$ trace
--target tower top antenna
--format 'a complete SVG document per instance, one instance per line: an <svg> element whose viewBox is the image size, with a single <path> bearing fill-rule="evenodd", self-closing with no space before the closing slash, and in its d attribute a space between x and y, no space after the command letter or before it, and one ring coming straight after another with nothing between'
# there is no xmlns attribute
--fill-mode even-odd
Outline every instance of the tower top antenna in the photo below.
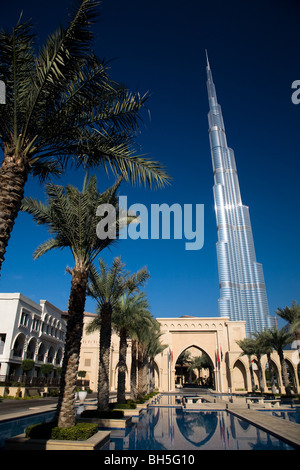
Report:
<svg viewBox="0 0 300 470"><path fill-rule="evenodd" d="M207 49L205 49L206 58L207 62L207 66L210 70L210 64L209 63Z"/></svg>

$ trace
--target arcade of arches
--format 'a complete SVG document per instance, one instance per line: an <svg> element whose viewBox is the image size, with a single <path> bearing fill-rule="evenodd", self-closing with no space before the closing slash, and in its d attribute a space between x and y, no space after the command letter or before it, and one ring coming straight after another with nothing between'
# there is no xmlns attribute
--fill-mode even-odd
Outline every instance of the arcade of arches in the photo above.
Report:
<svg viewBox="0 0 300 470"><path fill-rule="evenodd" d="M235 341L245 339L245 321L231 321L225 317L198 317L184 316L175 318L157 318L161 325L162 335L161 342L167 346L163 352L155 357L155 387L162 392L174 391L183 385L193 383L205 385L219 392L228 392L251 391L251 381L248 357L241 355L241 350ZM86 375L85 379L89 381L90 388L95 391L97 384L99 340L99 331L87 335L84 327L80 357L79 370L86 370ZM295 349L284 352L290 380L291 389L296 393L300 393L299 380L299 367L295 360ZM111 354L110 387L112 391L117 389L117 385L119 346L119 337L113 333L111 344ZM278 355L275 351L271 356L276 385L279 392L286 393L282 379L281 367ZM268 371L267 356L262 356L262 367L266 372L263 376L265 392L270 386L268 379ZM130 389L130 380L131 346L129 342L127 356L127 370L126 389ZM259 388L257 363L254 356L252 365L256 387ZM91 314L85 314L85 324L89 323L95 316ZM196 366L200 356L205 363L201 369Z"/></svg>

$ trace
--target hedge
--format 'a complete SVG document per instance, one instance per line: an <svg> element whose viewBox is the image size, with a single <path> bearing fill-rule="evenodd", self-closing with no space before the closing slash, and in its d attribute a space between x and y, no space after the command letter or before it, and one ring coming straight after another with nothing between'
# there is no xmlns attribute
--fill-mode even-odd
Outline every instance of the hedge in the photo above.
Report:
<svg viewBox="0 0 300 470"><path fill-rule="evenodd" d="M127 400L126 403L123 404L119 403L110 403L109 405L110 409L136 409L136 404L135 402L131 400Z"/></svg>
<svg viewBox="0 0 300 470"><path fill-rule="evenodd" d="M74 427L66 428L56 427L52 429L51 438L59 440L85 440L89 438L98 432L98 424L92 423L77 423Z"/></svg>
<svg viewBox="0 0 300 470"><path fill-rule="evenodd" d="M97 433L98 429L98 425L94 423L77 423L74 427L65 428L57 427L57 423L53 422L48 423L40 423L27 427L25 432L25 436L30 438L37 439L44 439L67 440L85 440Z"/></svg>
<svg viewBox="0 0 300 470"><path fill-rule="evenodd" d="M124 417L124 412L121 410L108 410L104 411L92 410L86 410L81 413L81 418L89 418L110 419L120 419Z"/></svg>

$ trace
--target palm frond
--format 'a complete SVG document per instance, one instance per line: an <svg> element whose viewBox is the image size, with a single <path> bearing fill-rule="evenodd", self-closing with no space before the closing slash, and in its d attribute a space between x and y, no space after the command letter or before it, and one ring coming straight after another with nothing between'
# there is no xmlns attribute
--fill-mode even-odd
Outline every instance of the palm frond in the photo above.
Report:
<svg viewBox="0 0 300 470"><path fill-rule="evenodd" d="M70 16L69 24L66 29L60 28L48 37L46 44L40 51L36 63L36 68L35 87L31 88L30 107L24 133L27 134L27 129L37 108L47 109L47 105L51 106L65 90L66 86L70 80L73 80L88 52L93 36L90 26L96 16L96 8L100 3L89 0L83 0L76 3Z"/></svg>
<svg viewBox="0 0 300 470"><path fill-rule="evenodd" d="M28 92L32 87L32 74L35 67L33 53L33 43L34 37L31 31L32 26L29 22L23 23L19 23L13 28L12 33L2 30L0 34L0 79L4 81L6 85L6 105L0 107L0 136L5 141L11 141L11 136L13 136L12 142L16 145L20 142L20 135L26 111L28 110Z"/></svg>
<svg viewBox="0 0 300 470"><path fill-rule="evenodd" d="M37 225L42 225L40 224L48 225L51 223L51 219L50 210L49 206L43 203L35 198L29 197L23 199L21 209L24 212L26 212L32 215Z"/></svg>
<svg viewBox="0 0 300 470"><path fill-rule="evenodd" d="M150 278L150 274L147 268L143 266L138 272L133 274L128 278L127 283L127 287L129 292L131 293L137 290L144 285L149 278Z"/></svg>
<svg viewBox="0 0 300 470"><path fill-rule="evenodd" d="M34 250L33 258L36 259L40 257L46 253L53 249L62 248L63 248L63 246L59 244L59 240L56 239L58 238L51 238L43 243L37 247L35 251Z"/></svg>

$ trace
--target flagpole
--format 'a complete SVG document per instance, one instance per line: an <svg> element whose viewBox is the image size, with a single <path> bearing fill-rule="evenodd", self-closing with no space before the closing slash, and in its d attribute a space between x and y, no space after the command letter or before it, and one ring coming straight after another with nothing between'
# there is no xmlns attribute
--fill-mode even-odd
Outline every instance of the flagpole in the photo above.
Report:
<svg viewBox="0 0 300 470"><path fill-rule="evenodd" d="M170 352L169 354L170 349L169 347L168 356L168 390L170 393Z"/></svg>
<svg viewBox="0 0 300 470"><path fill-rule="evenodd" d="M218 331L216 336L217 338L217 353L219 361L219 374L220 386L220 390L223 394L223 386L222 369L222 358L220 358L219 348L219 344Z"/></svg>
<svg viewBox="0 0 300 470"><path fill-rule="evenodd" d="M172 361L173 357L171 356L173 356L172 349L169 349L170 353L169 355L170 357L169 356L170 370L170 390L172 393Z"/></svg>
<svg viewBox="0 0 300 470"><path fill-rule="evenodd" d="M216 351L215 355L216 361L216 375L215 373L216 379L216 386L217 392L220 392L220 388L219 373L218 356L218 350L217 335L216 338Z"/></svg>

